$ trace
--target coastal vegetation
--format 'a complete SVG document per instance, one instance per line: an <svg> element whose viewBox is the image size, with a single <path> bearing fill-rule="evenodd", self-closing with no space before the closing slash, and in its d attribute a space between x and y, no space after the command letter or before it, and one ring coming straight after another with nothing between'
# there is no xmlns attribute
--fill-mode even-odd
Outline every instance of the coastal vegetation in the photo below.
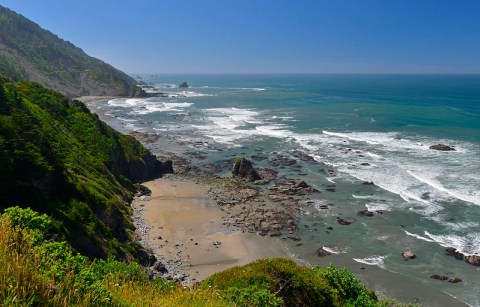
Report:
<svg viewBox="0 0 480 307"><path fill-rule="evenodd" d="M0 301L5 305L61 305L135 306L139 305L158 306L390 306L399 304L393 301L378 300L374 293L366 288L349 272L332 266L325 268L316 267L312 268L300 267L291 260L281 259L271 259L261 260L241 267L237 267L212 275L200 285L191 289L174 282L167 283L160 278L150 279L141 266L136 263L129 264L111 259L105 260L96 259L92 261L74 251L67 242L54 239L55 230L54 221L44 214L39 214L28 208L11 207L0 216L0 290Z"/></svg>
<svg viewBox="0 0 480 307"><path fill-rule="evenodd" d="M25 79L38 82L44 86L54 89L70 97L75 97L87 95L105 95L128 96L137 94L141 90L136 86L136 81L131 77L100 60L89 56L81 49L69 42L62 39L22 16L0 5L0 73L8 76L14 80Z"/></svg>
<svg viewBox="0 0 480 307"><path fill-rule="evenodd" d="M47 214L53 218L53 225L61 237L69 241L75 249L91 257L105 258L112 256L125 260L140 259L147 256L133 240L133 225L130 218L131 210L129 203L132 199L137 188L133 183L162 175L163 165L134 138L116 132L88 110L84 104L75 100L71 100L57 92L44 88L36 83L24 81L12 82L0 76L0 164L2 168L0 175L0 209L15 205L30 207L36 211Z"/></svg>

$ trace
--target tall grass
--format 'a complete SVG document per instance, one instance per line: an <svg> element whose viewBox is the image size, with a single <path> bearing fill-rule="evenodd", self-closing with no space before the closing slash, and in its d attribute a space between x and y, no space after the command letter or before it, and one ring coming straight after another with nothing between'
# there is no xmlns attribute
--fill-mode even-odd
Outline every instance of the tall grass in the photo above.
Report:
<svg viewBox="0 0 480 307"><path fill-rule="evenodd" d="M85 264L81 262L73 266L59 258L58 251L52 252L47 250L45 243L39 244L35 242L37 237L31 230L19 227L15 227L9 219L0 218L0 284L0 305L5 306L130 306L226 306L225 302L221 301L217 290L209 289L192 289L184 288L177 284L167 284L160 280L156 281L148 280L145 273L137 266L114 261L107 261ZM79 277L78 276L90 274L85 283L79 283Z"/></svg>

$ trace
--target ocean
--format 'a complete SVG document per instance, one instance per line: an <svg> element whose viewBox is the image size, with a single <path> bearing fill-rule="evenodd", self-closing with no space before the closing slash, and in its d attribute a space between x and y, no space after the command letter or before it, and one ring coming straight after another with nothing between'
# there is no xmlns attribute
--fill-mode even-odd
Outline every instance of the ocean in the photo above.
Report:
<svg viewBox="0 0 480 307"><path fill-rule="evenodd" d="M444 248L452 247L466 255L480 255L480 75L254 75L139 75L137 79L153 85L155 91L167 93L168 97L113 99L105 103L91 103L89 108L102 110L113 117L112 124L123 132L139 131L161 135L163 141L151 146L153 151L170 151L183 156L188 151L198 151L203 157L189 156L198 167L238 156L262 155L268 158L280 156L298 160L296 165L277 168L279 175L304 181L321 192L306 203L299 218L299 232L303 245L285 242L294 256L312 265L334 265L347 267L378 293L429 306L462 305L480 306L480 268L446 255ZM434 274L461 278L462 282L456 284L429 278ZM435 151L428 147L440 143L455 147L455 151ZM400 254L408 250L414 252L418 258L406 262ZM333 255L319 258L314 252L322 246ZM302 161L297 158L299 152L313 156L314 161ZM272 167L267 160L253 161L255 167ZM349 226L338 225L337 216L353 222ZM371 217L360 216L358 212L367 209L376 213ZM177 88L182 81L187 81L190 88ZM183 145L169 147L168 142Z"/></svg>

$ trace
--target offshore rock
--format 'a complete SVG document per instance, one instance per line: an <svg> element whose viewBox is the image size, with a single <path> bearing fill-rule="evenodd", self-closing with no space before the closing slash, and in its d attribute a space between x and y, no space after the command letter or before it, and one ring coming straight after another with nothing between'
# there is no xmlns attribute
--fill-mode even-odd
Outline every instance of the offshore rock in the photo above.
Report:
<svg viewBox="0 0 480 307"><path fill-rule="evenodd" d="M429 276L433 279L435 279L443 281L448 280L448 277L447 276L443 276L436 274Z"/></svg>
<svg viewBox="0 0 480 307"><path fill-rule="evenodd" d="M449 146L444 144L436 144L438 145L433 145L428 148L431 149L441 151L456 151L455 148Z"/></svg>
<svg viewBox="0 0 480 307"><path fill-rule="evenodd" d="M366 209L367 210L362 210L357 213L358 215L362 216L371 217L375 215L375 213Z"/></svg>
<svg viewBox="0 0 480 307"><path fill-rule="evenodd" d="M349 225L353 223L354 222L351 222L341 218L337 218L337 223L341 225Z"/></svg>
<svg viewBox="0 0 480 307"><path fill-rule="evenodd" d="M464 260L466 258L464 254L459 252L454 248L453 248L450 247L445 249L445 254L449 256L453 256L457 259L460 260Z"/></svg>
<svg viewBox="0 0 480 307"><path fill-rule="evenodd" d="M415 259L416 257L416 256L413 252L409 251L406 251L402 253L402 257L403 256L405 260Z"/></svg>
<svg viewBox="0 0 480 307"><path fill-rule="evenodd" d="M262 179L261 178L257 171L253 168L251 161L247 160L248 159L241 157L243 158L239 158L235 159L232 170L232 174L234 177L238 177L243 178L251 182L258 180Z"/></svg>
<svg viewBox="0 0 480 307"><path fill-rule="evenodd" d="M318 257L323 257L328 256L333 254L322 247L320 248L316 251L316 253Z"/></svg>
<svg viewBox="0 0 480 307"><path fill-rule="evenodd" d="M476 266L480 266L480 256L476 255L470 255L472 256L467 256L465 259L468 263L473 265Z"/></svg>
<svg viewBox="0 0 480 307"><path fill-rule="evenodd" d="M181 88L188 88L189 86L187 82L185 81L181 83L181 85L180 83L178 87Z"/></svg>

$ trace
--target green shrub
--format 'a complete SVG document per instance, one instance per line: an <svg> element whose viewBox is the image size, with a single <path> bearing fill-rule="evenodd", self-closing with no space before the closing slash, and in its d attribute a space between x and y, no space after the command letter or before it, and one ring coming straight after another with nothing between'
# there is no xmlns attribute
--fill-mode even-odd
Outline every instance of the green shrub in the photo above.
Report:
<svg viewBox="0 0 480 307"><path fill-rule="evenodd" d="M241 267L235 267L213 275L205 280L201 287L210 287L236 294L246 293L253 297L252 290L267 291L271 294L281 298L286 306L293 306L297 305L308 306L330 306L339 305L337 290L313 270L309 268L297 265L293 260L283 259L266 259L257 261ZM229 298L242 298L238 294ZM265 297L263 294L258 297Z"/></svg>
<svg viewBox="0 0 480 307"><path fill-rule="evenodd" d="M355 275L345 269L346 268L340 269L331 265L326 268L322 268L318 266L314 267L313 269L316 273L327 281L329 285L336 289L341 300L344 301L345 306L375 306L377 299L373 291L367 289L355 276Z"/></svg>

